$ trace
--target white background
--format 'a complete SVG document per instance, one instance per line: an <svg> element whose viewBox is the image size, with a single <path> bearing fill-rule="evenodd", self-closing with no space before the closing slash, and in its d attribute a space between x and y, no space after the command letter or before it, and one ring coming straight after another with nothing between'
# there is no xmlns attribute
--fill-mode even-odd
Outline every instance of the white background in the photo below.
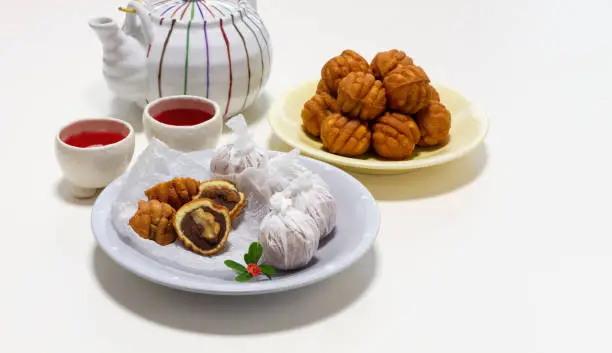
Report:
<svg viewBox="0 0 612 353"><path fill-rule="evenodd" d="M101 46L87 24L89 17L108 15L121 21L120 1L35 0L3 2L0 26L0 152L2 157L0 257L0 350L4 352L287 352L339 351L344 352L608 352L612 350L612 261L610 141L611 120L609 83L612 76L612 3L608 0L595 1L493 0L260 1L260 10L272 38L275 59L266 95L246 114L260 142L278 150L288 148L270 134L264 111L279 93L306 79L316 78L325 60L350 47L369 59L378 51L394 48L404 49L436 81L458 89L489 114L492 128L483 147L461 161L411 174L389 177L356 175L378 199L382 215L382 230L372 251L349 270L326 282L298 291L262 297L225 298L186 294L151 284L121 269L96 247L89 225L90 203L70 200L53 152L54 136L62 124L84 117L111 115L130 119L139 130L139 111L118 111L101 76ZM137 152L145 147L146 141L141 132L137 138Z"/></svg>

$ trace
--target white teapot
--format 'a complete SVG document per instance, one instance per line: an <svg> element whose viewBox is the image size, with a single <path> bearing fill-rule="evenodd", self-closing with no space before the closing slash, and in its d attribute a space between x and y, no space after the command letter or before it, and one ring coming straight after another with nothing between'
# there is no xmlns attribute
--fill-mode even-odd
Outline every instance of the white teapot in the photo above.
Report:
<svg viewBox="0 0 612 353"><path fill-rule="evenodd" d="M242 112L257 99L269 77L271 62L271 49L269 35L255 8L255 0L139 0L130 2L127 8L125 21L121 30L113 19L106 17L92 18L88 24L97 34L103 45L103 72L109 87L118 97L134 102L143 107L149 102L160 97L175 95L190 95L206 97L217 102L226 118Z"/></svg>

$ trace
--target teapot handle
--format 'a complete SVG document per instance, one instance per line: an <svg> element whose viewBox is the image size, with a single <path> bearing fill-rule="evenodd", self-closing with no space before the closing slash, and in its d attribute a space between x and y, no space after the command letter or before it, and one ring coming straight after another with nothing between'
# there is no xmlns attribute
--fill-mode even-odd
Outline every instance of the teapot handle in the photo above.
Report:
<svg viewBox="0 0 612 353"><path fill-rule="evenodd" d="M140 19L141 24L143 29L145 38L148 43L152 43L154 38L152 25L149 16L149 10L143 6L140 2L134 0L129 2L128 7L135 10L137 15Z"/></svg>

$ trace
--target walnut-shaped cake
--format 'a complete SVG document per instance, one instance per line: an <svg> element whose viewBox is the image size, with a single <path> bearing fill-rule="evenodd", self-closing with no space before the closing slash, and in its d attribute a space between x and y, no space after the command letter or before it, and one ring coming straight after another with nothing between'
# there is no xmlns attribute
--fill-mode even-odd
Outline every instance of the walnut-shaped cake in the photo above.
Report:
<svg viewBox="0 0 612 353"><path fill-rule="evenodd" d="M351 117L366 120L371 120L381 115L386 110L386 95L385 90L381 81L375 79L373 74L361 72L352 72L339 82L338 91L338 97L337 101L341 111Z"/></svg>
<svg viewBox="0 0 612 353"><path fill-rule="evenodd" d="M371 133L368 124L359 120L354 119L350 119L340 114L334 114L327 117L323 122L321 128L321 137L323 145L326 148L332 153L344 156L358 156L363 154L368 151L371 143Z"/></svg>
<svg viewBox="0 0 612 353"><path fill-rule="evenodd" d="M377 120L373 127L373 146L377 154L387 159L400 160L408 158L413 153L415 146L419 141L420 137L420 131L418 125L411 117L398 113L387 113Z"/></svg>
<svg viewBox="0 0 612 353"><path fill-rule="evenodd" d="M406 55L406 53L399 50L393 49L388 51L380 52L374 57L371 63L371 68L373 73L377 79L383 79L388 73L392 71L399 66L408 65L414 65L412 58Z"/></svg>
<svg viewBox="0 0 612 353"><path fill-rule="evenodd" d="M430 96L429 97L430 101L435 101L440 102L440 97L438 91L431 85L429 85L428 88L430 92Z"/></svg>
<svg viewBox="0 0 612 353"><path fill-rule="evenodd" d="M316 93L318 94L323 93L331 94L331 92L329 88L323 79L320 79L317 85Z"/></svg>
<svg viewBox="0 0 612 353"><path fill-rule="evenodd" d="M429 84L430 80L424 71L420 67L409 65L407 66L400 66L393 70L385 77L383 82L386 90L388 107L393 110L401 112L405 114L414 114L426 106L432 94Z"/></svg>
<svg viewBox="0 0 612 353"><path fill-rule="evenodd" d="M193 197L198 193L199 181L192 178L187 178L179 177L166 182L159 183L144 192L149 200L158 200L158 201L170 204L173 208L178 209L184 204L192 200Z"/></svg>
<svg viewBox="0 0 612 353"><path fill-rule="evenodd" d="M420 146L433 146L444 145L448 140L451 124L451 114L448 110L442 103L434 101L430 101L428 106L418 112L415 117L421 133L421 138L418 144Z"/></svg>
<svg viewBox="0 0 612 353"><path fill-rule="evenodd" d="M301 114L303 126L308 133L316 137L320 137L320 128L323 121L326 117L334 113L339 113L339 107L337 101L332 96L327 93L319 93L314 96L304 104Z"/></svg>
<svg viewBox="0 0 612 353"><path fill-rule="evenodd" d="M212 255L220 251L226 243L231 229L231 221L229 213L225 207L215 205L210 199L196 199L184 205L177 211L173 221L173 225L179 238L187 247L194 251L203 255Z"/></svg>
<svg viewBox="0 0 612 353"><path fill-rule="evenodd" d="M169 204L154 200L146 201L138 200L138 208L136 212L129 221L129 226L142 238L154 241L160 245L167 245L173 243L177 237L171 221L176 212Z"/></svg>
<svg viewBox="0 0 612 353"><path fill-rule="evenodd" d="M329 60L323 67L321 71L321 76L328 88L332 96L336 96L339 82L342 79L352 72L370 72L370 68L368 62L359 54L351 50L344 50L341 54Z"/></svg>
<svg viewBox="0 0 612 353"><path fill-rule="evenodd" d="M211 200L215 205L224 207L228 210L231 219L234 220L240 213L243 208L246 204L245 194L239 191L233 183L225 180L210 180L201 183L199 186L199 192L193 199L197 199L205 198Z"/></svg>

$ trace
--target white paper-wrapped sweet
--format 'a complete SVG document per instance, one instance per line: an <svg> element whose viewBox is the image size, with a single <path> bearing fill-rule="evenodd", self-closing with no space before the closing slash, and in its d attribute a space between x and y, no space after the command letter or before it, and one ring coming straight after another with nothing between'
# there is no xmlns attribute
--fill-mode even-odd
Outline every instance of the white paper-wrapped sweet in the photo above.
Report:
<svg viewBox="0 0 612 353"><path fill-rule="evenodd" d="M250 168L237 177L236 182L243 184L246 188L257 191L263 198L268 199L277 192L281 192L293 182L297 178L309 170L300 164L298 159L300 152L299 148L286 153L279 152L273 157L267 160L266 164L259 168Z"/></svg>
<svg viewBox="0 0 612 353"><path fill-rule="evenodd" d="M286 188L283 192L285 196L292 200L294 207L311 217L315 222L322 238L330 234L335 227L336 219L336 201L325 182L317 175L308 170L306 170Z"/></svg>
<svg viewBox="0 0 612 353"><path fill-rule="evenodd" d="M319 230L311 217L293 207L291 200L280 193L276 193L270 200L270 205L271 211L262 221L260 225L259 241L262 245L263 249L263 262L276 268L282 270L291 270L300 268L306 266L314 256L317 250L319 243Z"/></svg>
<svg viewBox="0 0 612 353"><path fill-rule="evenodd" d="M210 171L218 178L229 180L235 182L239 174L249 168L258 167L265 163L266 155L266 151L261 148L255 143L248 130L246 122L242 115L237 115L229 120L226 124L229 127L236 133L236 139L233 143L227 144L216 149L210 163Z"/></svg>
<svg viewBox="0 0 612 353"><path fill-rule="evenodd" d="M268 161L267 170L268 177L267 178L267 183L272 195L277 192L283 191L287 187L296 179L308 170L298 162L298 157L301 151L298 149L293 149L292 151L285 153L279 153Z"/></svg>

